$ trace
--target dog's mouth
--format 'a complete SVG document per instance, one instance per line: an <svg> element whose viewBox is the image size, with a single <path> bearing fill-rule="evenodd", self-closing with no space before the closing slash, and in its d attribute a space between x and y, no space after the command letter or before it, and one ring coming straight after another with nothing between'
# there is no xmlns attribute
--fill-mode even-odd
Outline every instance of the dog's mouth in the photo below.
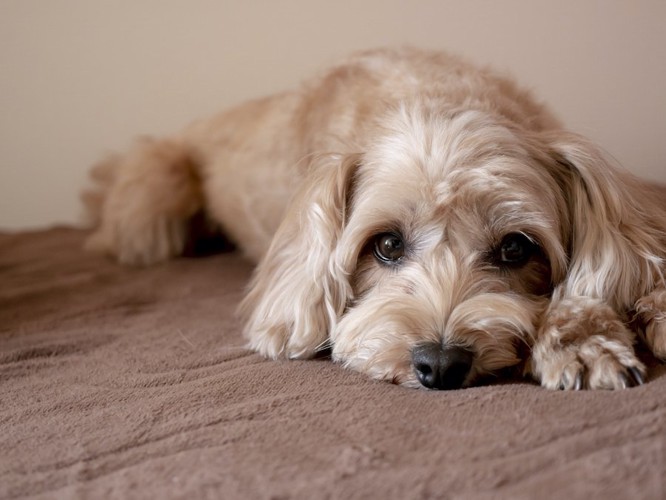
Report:
<svg viewBox="0 0 666 500"><path fill-rule="evenodd" d="M528 348L521 342L516 347L516 362L490 371L482 369L479 365L484 357L479 355L473 347L458 345L448 345L437 342L428 342L415 345L411 350L412 377L404 381L404 385L435 390L455 390L474 386L495 384L500 380L516 380L525 375L525 364L529 356Z"/></svg>

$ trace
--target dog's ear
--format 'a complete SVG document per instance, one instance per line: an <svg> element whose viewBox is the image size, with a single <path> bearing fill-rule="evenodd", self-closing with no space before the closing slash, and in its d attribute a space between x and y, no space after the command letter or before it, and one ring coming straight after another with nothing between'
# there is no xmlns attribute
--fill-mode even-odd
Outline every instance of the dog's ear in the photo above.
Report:
<svg viewBox="0 0 666 500"><path fill-rule="evenodd" d="M633 306L635 300L653 288L656 280L660 279L663 263L658 254L664 236L653 218L661 212L656 207L658 196L649 186L616 167L614 161L604 152L582 137L569 133L557 132L546 134L546 140L559 171L558 178L568 205L568 227L569 264L567 275L559 293L568 296L584 296L602 299L618 310Z"/></svg>
<svg viewBox="0 0 666 500"><path fill-rule="evenodd" d="M245 324L244 332L252 348L269 357L307 358L328 347L329 333L346 306L350 291L348 276L334 263L334 251L344 227L355 174L360 161L360 154L320 156L311 162L306 179L287 209L285 217L274 237L271 246L256 270L247 295L240 308Z"/></svg>

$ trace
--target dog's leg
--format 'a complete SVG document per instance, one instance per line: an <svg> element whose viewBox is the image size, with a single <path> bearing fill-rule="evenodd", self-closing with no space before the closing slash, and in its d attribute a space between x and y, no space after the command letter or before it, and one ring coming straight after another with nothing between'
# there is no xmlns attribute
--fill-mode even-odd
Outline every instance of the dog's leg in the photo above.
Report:
<svg viewBox="0 0 666 500"><path fill-rule="evenodd" d="M569 297L553 301L547 312L532 350L531 371L541 382L543 386L552 389L618 389L642 383L646 369L636 357L633 349L634 335L611 307L600 300L587 297Z"/></svg>
<svg viewBox="0 0 666 500"><path fill-rule="evenodd" d="M98 182L98 190L84 193L84 200L97 227L86 243L88 248L115 256L121 263L146 265L165 260L182 253L186 244L189 220L203 207L203 199L198 168L192 156L184 144L176 140L141 139L127 154L113 157L93 170L93 179Z"/></svg>
<svg viewBox="0 0 666 500"><path fill-rule="evenodd" d="M666 288L659 288L648 295L638 300L635 307L638 320L643 327L643 339L654 355L662 361L666 361Z"/></svg>

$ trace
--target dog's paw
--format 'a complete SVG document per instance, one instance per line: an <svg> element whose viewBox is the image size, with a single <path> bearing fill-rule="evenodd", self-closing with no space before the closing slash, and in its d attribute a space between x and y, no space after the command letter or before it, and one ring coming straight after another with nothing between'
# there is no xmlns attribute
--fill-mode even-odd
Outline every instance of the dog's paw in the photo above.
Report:
<svg viewBox="0 0 666 500"><path fill-rule="evenodd" d="M152 219L143 219L139 214L135 217L117 221L107 220L104 225L93 233L86 242L86 249L114 256L121 263L131 265L149 265L164 261L172 257L182 254L186 243L187 235L187 227L184 221L163 216Z"/></svg>
<svg viewBox="0 0 666 500"><path fill-rule="evenodd" d="M281 325L253 331L251 330L246 330L245 335L249 340L249 347L263 356L270 359L277 359L281 358L294 359L309 359L314 357L324 348L326 343L310 336L304 336L292 335L286 326Z"/></svg>
<svg viewBox="0 0 666 500"><path fill-rule="evenodd" d="M571 299L560 302L550 310L540 331L532 353L532 371L540 380L543 386L550 389L576 390L583 389L620 389L642 384L645 376L645 367L637 358L632 345L634 337L610 307L598 301L582 298L575 301Z"/></svg>
<svg viewBox="0 0 666 500"><path fill-rule="evenodd" d="M147 265L163 261L183 253L187 242L190 219L203 208L202 182L197 161L187 146L178 140L142 138L125 155L115 155L93 169L92 176L98 186L84 194L84 200L89 210L90 218L96 229L85 245L88 249L114 256L122 263L136 265Z"/></svg>
<svg viewBox="0 0 666 500"><path fill-rule="evenodd" d="M654 355L663 362L666 362L666 314L660 319L655 319L647 326L645 334L647 343Z"/></svg>
<svg viewBox="0 0 666 500"><path fill-rule="evenodd" d="M650 294L640 299L636 304L635 309L644 330L644 341L656 357L663 361L666 361L666 290L659 289L654 291Z"/></svg>
<svg viewBox="0 0 666 500"><path fill-rule="evenodd" d="M550 389L576 390L585 389L620 389L643 384L645 369L635 355L632 347L602 335L592 335L582 341L564 346L549 346L541 345L535 348L533 355L534 372L538 375L543 386Z"/></svg>

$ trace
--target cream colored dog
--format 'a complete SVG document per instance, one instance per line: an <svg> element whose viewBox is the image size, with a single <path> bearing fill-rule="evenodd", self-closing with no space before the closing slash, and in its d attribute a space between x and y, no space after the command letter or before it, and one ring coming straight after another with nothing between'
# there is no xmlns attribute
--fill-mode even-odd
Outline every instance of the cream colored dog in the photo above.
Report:
<svg viewBox="0 0 666 500"><path fill-rule="evenodd" d="M606 155L581 137L563 131L550 113L510 81L445 54L404 49L372 51L355 55L297 90L255 101L191 126L175 138L140 140L128 153L110 159L92 171L100 189L85 196L98 225L88 247L112 254L125 264L151 264L182 254L192 236L192 223L202 213L259 264L242 308L249 345L267 357L308 358L329 348L335 361L376 378L410 386L444 389L470 386L482 376L522 363L548 389L621 388L642 383L646 370L634 353L635 330L658 358L666 358L666 198L661 191L615 169Z"/></svg>

